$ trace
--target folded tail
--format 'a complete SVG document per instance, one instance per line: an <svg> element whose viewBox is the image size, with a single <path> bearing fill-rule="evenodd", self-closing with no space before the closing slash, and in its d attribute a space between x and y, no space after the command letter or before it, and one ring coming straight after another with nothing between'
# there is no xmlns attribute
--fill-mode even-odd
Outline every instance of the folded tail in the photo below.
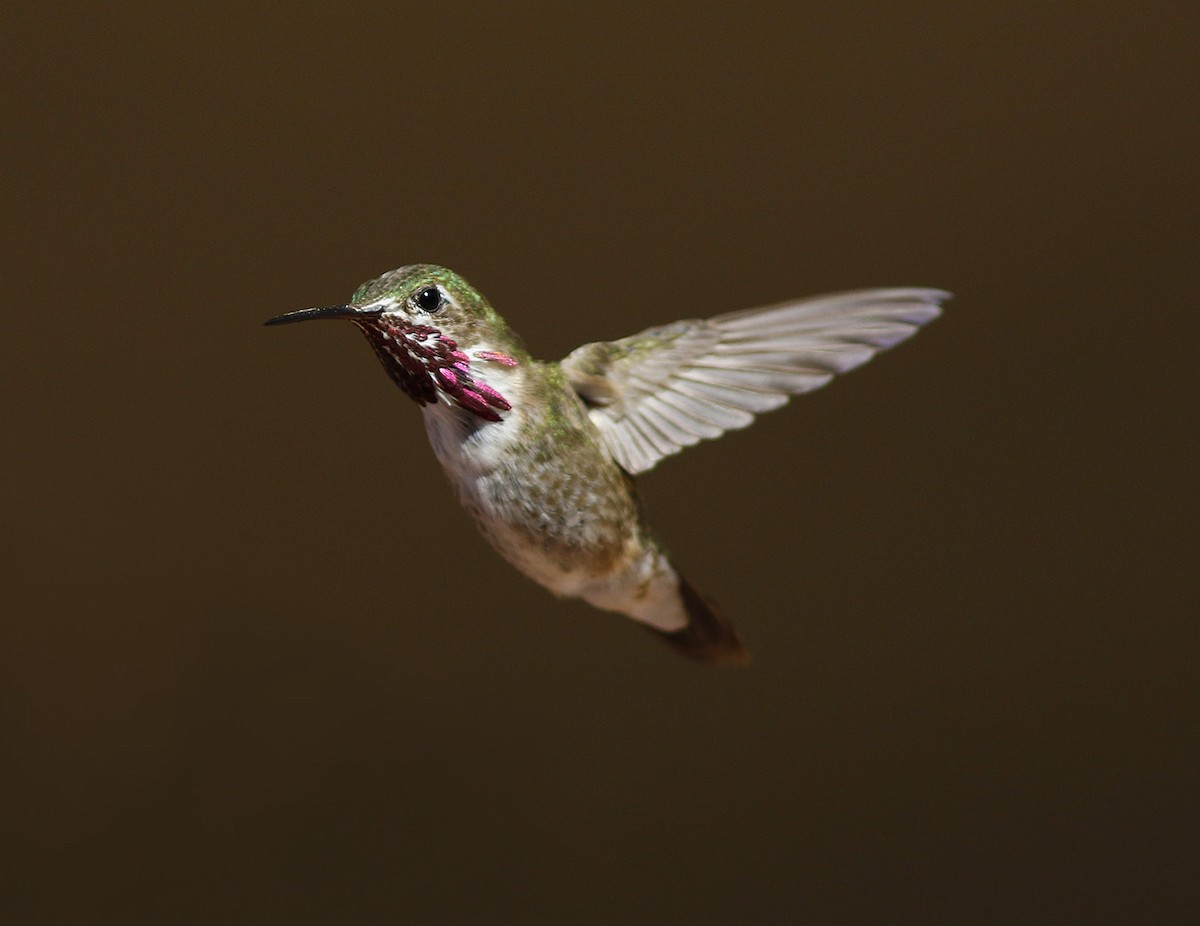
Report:
<svg viewBox="0 0 1200 926"><path fill-rule="evenodd" d="M647 629L682 656L711 665L744 665L750 662L750 652L741 642L731 624L715 611L712 607L690 584L683 576L678 576L678 594L689 621L684 628L673 631L666 631L647 625Z"/></svg>

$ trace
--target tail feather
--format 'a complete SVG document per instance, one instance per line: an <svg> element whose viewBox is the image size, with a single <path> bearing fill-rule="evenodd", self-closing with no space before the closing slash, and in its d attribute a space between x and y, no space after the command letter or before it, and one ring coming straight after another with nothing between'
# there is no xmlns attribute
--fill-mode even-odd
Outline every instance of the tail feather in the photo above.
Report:
<svg viewBox="0 0 1200 926"><path fill-rule="evenodd" d="M679 595L689 622L683 629L675 631L664 631L651 627L647 628L669 646L682 656L711 665L744 665L750 662L750 652L742 643L732 625L716 612L708 602L680 574L679 579Z"/></svg>

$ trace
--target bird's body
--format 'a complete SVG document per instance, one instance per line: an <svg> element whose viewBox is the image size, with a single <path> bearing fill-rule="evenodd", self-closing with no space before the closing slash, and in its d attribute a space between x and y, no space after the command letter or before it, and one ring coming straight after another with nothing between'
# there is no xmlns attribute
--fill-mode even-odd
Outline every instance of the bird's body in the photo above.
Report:
<svg viewBox="0 0 1200 926"><path fill-rule="evenodd" d="M638 504L631 477L687 445L749 423L755 413L782 405L791 394L810 390L904 338L934 316L945 294L935 290L875 290L667 325L623 340L585 345L557 364L533 360L489 303L455 273L430 265L411 265L364 284L348 305L289 313L268 323L323 317L346 317L363 330L394 382L422 406L430 442L461 503L496 550L519 570L557 595L582 598L597 607L626 614L650 628L684 654L708 662L743 662L747 654L732 629L681 577L651 533Z"/></svg>
<svg viewBox="0 0 1200 926"><path fill-rule="evenodd" d="M501 422L480 426L445 405L426 406L425 419L431 443L463 506L495 549L526 575L558 595L583 598L600 607L621 610L663 631L678 631L688 623L681 608L663 607L651 585L661 579L673 591L674 572L644 524L629 478L612 459L578 395L570 387L559 365L530 361L496 378L511 381L505 394L514 406Z"/></svg>

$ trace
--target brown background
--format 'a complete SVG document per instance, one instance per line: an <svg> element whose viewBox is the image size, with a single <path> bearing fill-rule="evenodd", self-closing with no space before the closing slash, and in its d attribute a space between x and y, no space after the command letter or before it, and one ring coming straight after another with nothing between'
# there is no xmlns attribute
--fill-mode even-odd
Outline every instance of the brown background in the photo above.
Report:
<svg viewBox="0 0 1200 926"><path fill-rule="evenodd" d="M189 12L130 2L109 13L45 4L4 13L3 522L6 526L0 688L7 923L838 923L1191 922L1197 913L1196 654L1196 395L1183 381L1195 365L1196 231L1194 3L684 4L571 8L559 2L508 7L214 4ZM427 447L419 417L349 327L260 328L269 314L344 299L362 279L418 259L448 264L478 284L542 357L653 324L839 288L889 284L941 285L958 293L946 317L893 354L737 434L690 451L642 479L644 500L678 561L735 619L757 654L749 671L709 671L677 660L628 623L546 595L491 554L458 509Z"/></svg>

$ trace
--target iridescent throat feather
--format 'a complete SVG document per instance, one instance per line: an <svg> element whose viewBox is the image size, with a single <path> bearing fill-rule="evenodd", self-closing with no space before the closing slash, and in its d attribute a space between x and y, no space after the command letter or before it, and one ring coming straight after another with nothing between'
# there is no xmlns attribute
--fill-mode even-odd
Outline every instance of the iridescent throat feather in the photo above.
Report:
<svg viewBox="0 0 1200 926"><path fill-rule="evenodd" d="M458 406L487 421L500 421L500 412L510 410L511 406L504 396L472 375L470 357L458 348L457 343L433 327L421 325L398 325L375 318L354 320L364 333L392 379L408 396L422 406L437 403L440 392ZM509 356L492 351L477 353L477 359L513 366L517 362Z"/></svg>

